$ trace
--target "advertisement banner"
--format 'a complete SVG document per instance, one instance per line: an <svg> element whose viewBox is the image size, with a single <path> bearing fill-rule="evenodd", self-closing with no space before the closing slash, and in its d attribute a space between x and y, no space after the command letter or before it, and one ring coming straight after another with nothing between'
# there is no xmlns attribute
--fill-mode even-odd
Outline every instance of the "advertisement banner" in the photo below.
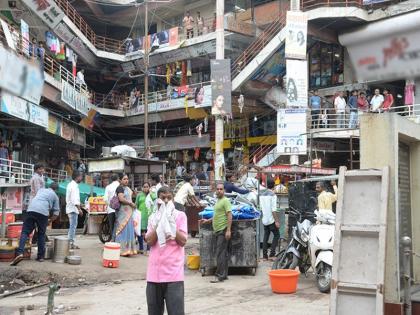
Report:
<svg viewBox="0 0 420 315"><path fill-rule="evenodd" d="M287 21L286 25L287 33L285 41L285 54L286 58L299 59L306 59L307 43L307 33L308 21L307 14L303 12L293 11L287 11Z"/></svg>
<svg viewBox="0 0 420 315"><path fill-rule="evenodd" d="M203 108L211 106L211 93L212 93L210 85L206 85L201 87L191 87L193 88L186 87L186 93L184 88L175 88L171 95L171 99L163 101L150 103L148 104L149 112L155 112L168 111L178 109L185 108L185 95L188 98L187 103L187 107ZM129 111L128 115L133 115L144 114L144 105L140 105L133 108Z"/></svg>
<svg viewBox="0 0 420 315"><path fill-rule="evenodd" d="M286 85L287 103L287 107L308 107L308 87L307 64L307 60L292 60L288 59L286 62Z"/></svg>
<svg viewBox="0 0 420 315"><path fill-rule="evenodd" d="M87 95L84 94L79 92L70 84L65 81L62 81L62 87L61 100L84 115L86 116L89 110L92 106L92 105L89 100Z"/></svg>
<svg viewBox="0 0 420 315"><path fill-rule="evenodd" d="M48 111L40 106L36 105L16 96L3 92L1 100L1 111L7 114L35 124L47 129L48 127Z"/></svg>
<svg viewBox="0 0 420 315"><path fill-rule="evenodd" d="M389 36L382 38L374 38L361 44L356 43L347 46L348 51L356 73L357 78L359 82L385 80L392 80L405 79L408 77L415 77L420 75L420 49L419 30L418 28L411 31L407 31L403 34L394 36Z"/></svg>
<svg viewBox="0 0 420 315"><path fill-rule="evenodd" d="M231 94L232 92L230 59L223 59L219 60L213 59L210 64L211 68L212 106L211 115L227 115L231 114Z"/></svg>
<svg viewBox="0 0 420 315"><path fill-rule="evenodd" d="M34 104L39 104L40 99L42 94L44 81L39 66L30 63L24 59L19 57L12 52L0 46L0 87Z"/></svg>
<svg viewBox="0 0 420 315"><path fill-rule="evenodd" d="M178 44L179 33L178 28L179 27L174 27L169 30L169 46L174 46Z"/></svg>
<svg viewBox="0 0 420 315"><path fill-rule="evenodd" d="M85 130L80 128L74 128L74 132L73 143L84 147L86 144Z"/></svg>
<svg viewBox="0 0 420 315"><path fill-rule="evenodd" d="M69 141L73 141L74 135L74 128L64 121L62 121L61 136L63 138Z"/></svg>
<svg viewBox="0 0 420 315"><path fill-rule="evenodd" d="M4 34L6 38L6 43L7 41L8 46L14 50L16 50L15 44L11 33L7 23L1 19L0 20L0 21Z"/></svg>
<svg viewBox="0 0 420 315"><path fill-rule="evenodd" d="M31 103L28 102L29 112L30 112L29 121L30 122L34 124L38 125L46 129L48 128L48 111L45 109L35 104Z"/></svg>
<svg viewBox="0 0 420 315"><path fill-rule="evenodd" d="M306 134L307 130L307 122L306 109L279 109L277 115L277 152L282 155L292 155L307 154L307 138Z"/></svg>
<svg viewBox="0 0 420 315"><path fill-rule="evenodd" d="M53 28L63 19L64 15L63 11L59 7L54 0L23 0L26 6L31 9L32 12L36 12L34 13L51 28Z"/></svg>
<svg viewBox="0 0 420 315"><path fill-rule="evenodd" d="M47 131L55 135L60 136L61 136L61 126L62 128L61 120L51 114L49 114L48 119L48 126Z"/></svg>
<svg viewBox="0 0 420 315"><path fill-rule="evenodd" d="M30 55L29 48L30 39L29 30L29 26L22 18L21 20L21 27L22 45L22 49L24 53L28 56Z"/></svg>

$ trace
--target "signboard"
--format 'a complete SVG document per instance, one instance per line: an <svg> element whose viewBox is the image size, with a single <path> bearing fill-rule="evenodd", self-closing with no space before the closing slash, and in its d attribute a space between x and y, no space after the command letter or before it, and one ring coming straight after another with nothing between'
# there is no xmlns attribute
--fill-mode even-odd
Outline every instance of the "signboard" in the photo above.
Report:
<svg viewBox="0 0 420 315"><path fill-rule="evenodd" d="M285 46L286 44L285 53L286 58L301 59L306 59L307 43L307 35L308 21L307 14L303 12L293 11L287 11L287 21L286 26L287 32L285 40Z"/></svg>
<svg viewBox="0 0 420 315"><path fill-rule="evenodd" d="M150 139L150 145L154 152L160 152L181 150L195 148L206 148L210 147L210 134L205 134L201 137L195 136L187 136L171 137Z"/></svg>
<svg viewBox="0 0 420 315"><path fill-rule="evenodd" d="M312 173L314 175L335 175L336 173L336 169L328 168L312 168L312 172L310 167L307 167L295 165L277 165L273 166L265 167L263 169L265 173L282 174L289 173L287 174L301 173L308 174Z"/></svg>
<svg viewBox="0 0 420 315"><path fill-rule="evenodd" d="M356 73L357 78L359 82L385 80L393 80L404 79L411 77L416 77L420 75L420 43L419 28L407 31L400 35L388 36L381 38L372 38L372 40L360 43L349 44L347 48Z"/></svg>
<svg viewBox="0 0 420 315"><path fill-rule="evenodd" d="M7 114L21 119L35 124L47 129L48 127L48 111L40 106L36 105L16 96L3 92L1 100L1 111Z"/></svg>
<svg viewBox="0 0 420 315"><path fill-rule="evenodd" d="M7 23L1 19L0 18L0 22L2 26L3 31L5 35L8 46L14 50L16 50L16 49L13 38Z"/></svg>
<svg viewBox="0 0 420 315"><path fill-rule="evenodd" d="M282 155L290 155L307 154L307 138L306 134L307 130L307 118L305 109L279 109L277 115L277 152Z"/></svg>
<svg viewBox="0 0 420 315"><path fill-rule="evenodd" d="M193 88L187 88L188 92L187 93L188 97L187 102L187 107L203 108L211 106L211 93L212 93L210 84L205 86ZM185 100L185 96L177 98L173 98L166 100L158 102L150 103L148 104L149 112L155 112L166 111L184 108L186 107ZM128 115L133 115L144 114L144 105L141 105L131 109L128 113Z"/></svg>
<svg viewBox="0 0 420 315"><path fill-rule="evenodd" d="M61 120L51 114L49 114L48 119L48 126L47 131L58 136L61 136L61 129L62 123L61 125Z"/></svg>
<svg viewBox="0 0 420 315"><path fill-rule="evenodd" d="M100 172L113 171L124 171L125 167L125 162L123 159L119 158L114 158L116 159L97 160L93 161L88 161L88 169L90 173Z"/></svg>
<svg viewBox="0 0 420 315"><path fill-rule="evenodd" d="M61 100L84 115L88 115L87 114L92 105L89 100L87 95L84 94L79 92L70 84L65 81L62 81L62 87Z"/></svg>
<svg viewBox="0 0 420 315"><path fill-rule="evenodd" d="M231 114L231 95L232 91L230 59L219 59L221 60L212 59L210 64L211 68L211 72L212 104L212 109L211 111L212 115L227 115Z"/></svg>
<svg viewBox="0 0 420 315"><path fill-rule="evenodd" d="M24 53L25 53L28 57L30 53L29 50L30 37L29 32L29 26L22 18L21 21L21 25L22 45L22 49Z"/></svg>
<svg viewBox="0 0 420 315"><path fill-rule="evenodd" d="M36 12L34 13L51 28L53 28L63 19L64 15L63 11L59 7L54 0L44 0L40 1L40 0L36 1L32 0L23 0L26 6L31 9L32 12Z"/></svg>
<svg viewBox="0 0 420 315"><path fill-rule="evenodd" d="M33 103L38 104L42 94L44 81L39 67L30 63L24 59L19 57L12 52L0 46L0 87L12 93Z"/></svg>
<svg viewBox="0 0 420 315"><path fill-rule="evenodd" d="M369 5L381 3L388 2L391 0L363 0L363 5Z"/></svg>
<svg viewBox="0 0 420 315"><path fill-rule="evenodd" d="M287 107L308 107L308 87L307 64L307 60L296 60L286 59L286 76L287 78L286 83Z"/></svg>
<svg viewBox="0 0 420 315"><path fill-rule="evenodd" d="M46 129L48 128L48 111L45 109L35 104L31 103L28 102L28 106L30 115L29 118L29 122L40 126Z"/></svg>
<svg viewBox="0 0 420 315"><path fill-rule="evenodd" d="M74 128L64 121L62 121L61 136L63 138L69 141L73 141L74 135Z"/></svg>
<svg viewBox="0 0 420 315"><path fill-rule="evenodd" d="M24 188L22 187L11 187L6 190L5 194L7 199L6 204L6 209L10 209L18 212L22 211L23 203Z"/></svg>
<svg viewBox="0 0 420 315"><path fill-rule="evenodd" d="M225 21L224 26L225 24L225 29L232 32L241 34L249 36L255 36L256 32L256 28L255 24L247 23L242 21L237 18L237 16L225 16Z"/></svg>
<svg viewBox="0 0 420 315"><path fill-rule="evenodd" d="M85 145L86 147L86 143L85 130L80 128L74 128L74 134L73 141L74 143L84 147Z"/></svg>

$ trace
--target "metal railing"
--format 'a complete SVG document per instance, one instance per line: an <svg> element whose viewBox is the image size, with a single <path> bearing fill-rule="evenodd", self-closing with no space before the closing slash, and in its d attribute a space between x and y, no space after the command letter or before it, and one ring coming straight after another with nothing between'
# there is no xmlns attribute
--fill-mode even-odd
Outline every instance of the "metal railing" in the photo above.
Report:
<svg viewBox="0 0 420 315"><path fill-rule="evenodd" d="M305 11L313 9L320 7L363 7L363 0L301 0L301 11Z"/></svg>
<svg viewBox="0 0 420 315"><path fill-rule="evenodd" d="M9 29L12 35L14 43L15 43L16 51L19 55L23 56L29 60L31 60L35 63L38 62L42 64L43 62L43 71L53 77L56 81L61 83L63 80L74 86L78 91L84 93L89 94L86 84L81 84L76 82L76 79L70 71L63 67L60 63L50 56L44 50L44 57L42 61L38 57L34 49L38 47L38 44L34 45L24 38L9 24L8 25ZM0 27L0 41L5 42L6 40L3 28ZM29 57L26 53L27 47L32 47L32 51ZM20 36L16 36L17 33Z"/></svg>
<svg viewBox="0 0 420 315"><path fill-rule="evenodd" d="M52 168L47 168L46 166L45 170L44 175L54 181L61 182L66 180L67 178L67 173L66 171Z"/></svg>
<svg viewBox="0 0 420 315"><path fill-rule="evenodd" d="M271 135L267 135L255 150L250 154L249 161L253 163L254 164L256 164L276 146L276 144L272 144L271 141Z"/></svg>
<svg viewBox="0 0 420 315"><path fill-rule="evenodd" d="M259 35L257 39L252 43L243 52L232 64L231 69L232 78L236 77L245 67L245 66L249 64L268 43L273 39L276 34L278 34L285 25L286 21L286 17L285 14L282 14L266 28L263 33Z"/></svg>
<svg viewBox="0 0 420 315"><path fill-rule="evenodd" d="M0 158L0 181L4 183L5 182L19 184L23 184L29 182L33 174L34 165L29 163L25 163L13 160L3 159L5 158Z"/></svg>

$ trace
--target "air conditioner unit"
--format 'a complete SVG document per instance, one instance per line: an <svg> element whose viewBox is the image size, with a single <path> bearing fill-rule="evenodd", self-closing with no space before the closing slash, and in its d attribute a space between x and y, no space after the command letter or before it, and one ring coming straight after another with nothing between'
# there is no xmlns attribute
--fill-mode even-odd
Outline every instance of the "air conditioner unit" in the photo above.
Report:
<svg viewBox="0 0 420 315"><path fill-rule="evenodd" d="M300 0L291 0L290 3L290 10L293 11L299 11L300 9Z"/></svg>

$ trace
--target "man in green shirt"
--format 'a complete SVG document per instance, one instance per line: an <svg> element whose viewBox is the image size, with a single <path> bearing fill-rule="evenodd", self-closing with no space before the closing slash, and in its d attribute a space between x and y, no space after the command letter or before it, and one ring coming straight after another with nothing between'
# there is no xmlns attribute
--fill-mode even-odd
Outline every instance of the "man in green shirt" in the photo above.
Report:
<svg viewBox="0 0 420 315"><path fill-rule="evenodd" d="M219 183L216 187L216 195L218 199L214 207L214 214L212 219L206 220L202 223L208 223L212 222L213 228L216 238L216 247L217 267L215 275L215 279L210 282L215 283L222 282L228 279L228 266L229 256L228 247L231 236L232 214L230 200L224 196L224 183Z"/></svg>

